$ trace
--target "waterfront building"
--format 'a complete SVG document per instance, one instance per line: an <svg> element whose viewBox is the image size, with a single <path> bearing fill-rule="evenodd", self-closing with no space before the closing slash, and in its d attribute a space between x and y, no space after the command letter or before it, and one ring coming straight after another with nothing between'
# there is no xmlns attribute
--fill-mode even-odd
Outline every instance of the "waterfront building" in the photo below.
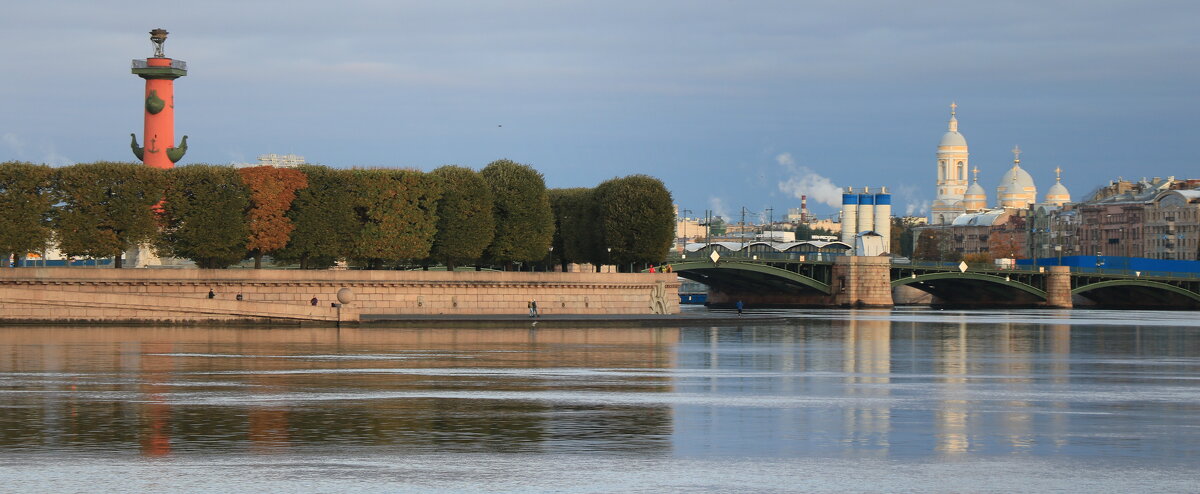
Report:
<svg viewBox="0 0 1200 494"><path fill-rule="evenodd" d="M1149 209L1145 217L1145 256L1154 259L1179 260L1200 260L1200 190L1168 190L1160 192L1151 200Z"/></svg>

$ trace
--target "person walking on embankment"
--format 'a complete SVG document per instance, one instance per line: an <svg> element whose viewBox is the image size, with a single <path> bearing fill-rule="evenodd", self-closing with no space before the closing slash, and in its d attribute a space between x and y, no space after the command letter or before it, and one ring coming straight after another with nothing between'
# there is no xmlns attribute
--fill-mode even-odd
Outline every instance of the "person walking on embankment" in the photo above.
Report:
<svg viewBox="0 0 1200 494"><path fill-rule="evenodd" d="M537 304L535 300L530 300L528 304L529 312L529 317L533 318L538 317L538 313Z"/></svg>
<svg viewBox="0 0 1200 494"><path fill-rule="evenodd" d="M735 305L736 307L737 312L738 316L743 314L743 309L744 305L742 301L738 300Z"/></svg>

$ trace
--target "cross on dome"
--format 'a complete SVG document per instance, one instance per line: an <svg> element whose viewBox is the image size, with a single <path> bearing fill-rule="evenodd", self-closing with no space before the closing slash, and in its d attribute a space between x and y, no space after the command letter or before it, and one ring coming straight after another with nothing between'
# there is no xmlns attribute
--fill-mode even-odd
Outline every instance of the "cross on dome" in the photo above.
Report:
<svg viewBox="0 0 1200 494"><path fill-rule="evenodd" d="M978 182L978 174L980 170L979 169L977 165L972 171L973 171L974 175L974 182Z"/></svg>
<svg viewBox="0 0 1200 494"><path fill-rule="evenodd" d="M1014 155L1014 165L1016 165L1020 163L1020 159L1019 157L1021 153L1019 146L1014 146L1013 150L1012 151Z"/></svg>

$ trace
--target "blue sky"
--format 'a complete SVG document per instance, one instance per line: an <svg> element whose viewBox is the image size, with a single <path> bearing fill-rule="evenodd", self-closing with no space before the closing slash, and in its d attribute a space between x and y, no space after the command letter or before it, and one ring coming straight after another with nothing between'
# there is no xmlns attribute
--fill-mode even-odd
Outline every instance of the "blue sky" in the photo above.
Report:
<svg viewBox="0 0 1200 494"><path fill-rule="evenodd" d="M832 214L833 187L890 186L898 212L923 212L934 197L934 155L952 100L958 102L960 126L991 201L998 178L1011 166L1011 147L1021 145L1023 167L1033 175L1042 194L1053 182L1053 168L1062 166L1064 184L1078 197L1117 177L1200 176L1195 146L1200 128L1200 1L919 1L497 2L257 2L217 0L200 2L134 2L8 2L0 19L0 54L7 68L0 87L0 158L59 164L100 160L132 161L127 134L141 131L141 80L129 72L129 60L152 54L147 32L159 26L171 31L165 54L189 63L189 75L176 83L176 133L190 135L186 163L252 162L259 153L294 153L333 167L394 166L428 170L447 163L479 167L504 157L536 166L551 187L593 186L606 179L640 172L662 178L681 207L697 213L713 208L733 218L741 208L781 215L806 191L815 213Z"/></svg>

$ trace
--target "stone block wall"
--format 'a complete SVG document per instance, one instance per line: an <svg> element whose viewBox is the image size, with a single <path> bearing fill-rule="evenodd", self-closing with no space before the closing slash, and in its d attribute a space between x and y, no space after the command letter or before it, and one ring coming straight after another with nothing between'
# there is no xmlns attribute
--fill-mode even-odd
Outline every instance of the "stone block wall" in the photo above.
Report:
<svg viewBox="0 0 1200 494"><path fill-rule="evenodd" d="M542 314L667 314L679 312L678 283L675 274L566 272L416 271L351 271L41 268L0 269L0 320L81 320L157 320L286 318L329 321L339 319L329 304L336 301L339 289L350 288L354 300L343 308L342 321L349 315L416 314L524 314L529 300L536 300ZM216 294L214 299L206 298L210 289ZM317 308L309 302L317 297Z"/></svg>
<svg viewBox="0 0 1200 494"><path fill-rule="evenodd" d="M892 291L890 283L890 256L842 256L835 258L833 274L834 305L849 306L886 307L893 306Z"/></svg>

